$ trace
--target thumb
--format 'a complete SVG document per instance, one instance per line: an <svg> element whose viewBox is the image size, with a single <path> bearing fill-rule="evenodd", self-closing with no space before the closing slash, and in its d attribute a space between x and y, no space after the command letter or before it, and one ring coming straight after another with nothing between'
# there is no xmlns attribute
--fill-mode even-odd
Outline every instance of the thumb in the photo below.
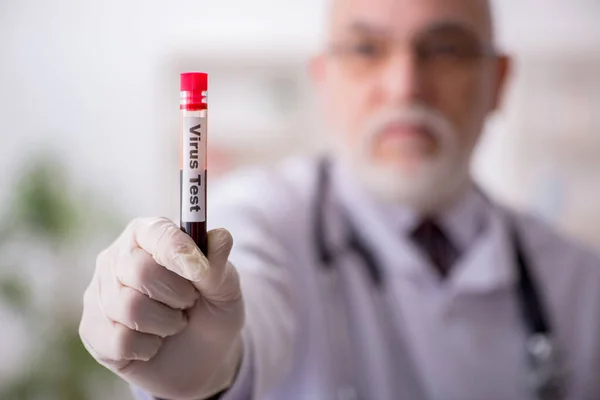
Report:
<svg viewBox="0 0 600 400"><path fill-rule="evenodd" d="M205 299L211 301L224 301L233 300L239 296L239 281L236 270L228 261L229 256L233 245L233 238L228 230L220 228L208 232L208 240L207 253L206 257L198 257L196 267L205 272L202 276L191 282Z"/></svg>
<svg viewBox="0 0 600 400"><path fill-rule="evenodd" d="M208 240L207 257L211 267L215 267L220 269L224 268L226 264L233 246L233 239L231 233L225 229L222 228L208 231Z"/></svg>

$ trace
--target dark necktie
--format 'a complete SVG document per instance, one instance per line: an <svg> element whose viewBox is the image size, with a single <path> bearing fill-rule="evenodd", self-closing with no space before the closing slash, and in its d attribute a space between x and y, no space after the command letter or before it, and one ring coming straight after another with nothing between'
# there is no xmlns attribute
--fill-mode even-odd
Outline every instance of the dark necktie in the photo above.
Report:
<svg viewBox="0 0 600 400"><path fill-rule="evenodd" d="M431 219L425 219L412 233L411 237L414 241L425 254L443 278L447 277L453 265L459 257L458 250L451 242L447 236L436 222Z"/></svg>

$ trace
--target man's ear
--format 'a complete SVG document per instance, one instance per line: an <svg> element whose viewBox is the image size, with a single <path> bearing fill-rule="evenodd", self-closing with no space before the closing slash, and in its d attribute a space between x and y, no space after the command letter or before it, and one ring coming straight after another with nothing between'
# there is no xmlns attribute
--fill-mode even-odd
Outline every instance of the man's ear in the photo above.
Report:
<svg viewBox="0 0 600 400"><path fill-rule="evenodd" d="M501 105L503 97L506 91L507 83L509 79L512 68L512 60L509 56L505 55L498 56L497 62L495 78L494 92L494 96L492 106L492 111L496 111Z"/></svg>

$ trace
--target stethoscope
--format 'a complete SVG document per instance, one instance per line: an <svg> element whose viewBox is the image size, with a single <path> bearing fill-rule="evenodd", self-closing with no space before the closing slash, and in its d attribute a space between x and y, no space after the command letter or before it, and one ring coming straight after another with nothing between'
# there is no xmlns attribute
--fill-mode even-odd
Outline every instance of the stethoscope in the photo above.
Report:
<svg viewBox="0 0 600 400"><path fill-rule="evenodd" d="M517 292L518 301L527 335L525 350L526 366L526 383L534 399L541 400L557 400L565 398L565 371L559 356L557 346L553 339L551 327L537 287L532 277L530 263L524 251L522 243L516 228L511 223L511 240L515 255L515 261L518 275ZM330 184L330 167L328 159L324 158L319 162L318 175L314 209L314 219L313 223L316 252L322 266L325 270L330 270L336 267L336 258L338 253L329 247L326 240L326 228L325 207ZM345 218L347 249L351 250L359 256L372 284L380 291L385 285L383 273L373 252L360 237L355 227L348 218Z"/></svg>

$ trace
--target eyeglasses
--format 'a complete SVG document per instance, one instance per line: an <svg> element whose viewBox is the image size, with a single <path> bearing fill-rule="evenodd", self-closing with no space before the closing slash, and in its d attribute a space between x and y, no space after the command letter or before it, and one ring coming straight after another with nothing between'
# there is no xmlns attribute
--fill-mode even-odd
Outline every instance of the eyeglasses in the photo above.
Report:
<svg viewBox="0 0 600 400"><path fill-rule="evenodd" d="M477 39L464 35L438 35L422 38L409 45L409 50L420 72L436 78L470 71L484 59L498 57L497 53L491 45L483 45ZM330 54L338 59L344 69L350 73L360 76L377 74L387 65L397 48L402 46L388 38L375 35L362 35L358 37L352 37L332 44L329 49Z"/></svg>

